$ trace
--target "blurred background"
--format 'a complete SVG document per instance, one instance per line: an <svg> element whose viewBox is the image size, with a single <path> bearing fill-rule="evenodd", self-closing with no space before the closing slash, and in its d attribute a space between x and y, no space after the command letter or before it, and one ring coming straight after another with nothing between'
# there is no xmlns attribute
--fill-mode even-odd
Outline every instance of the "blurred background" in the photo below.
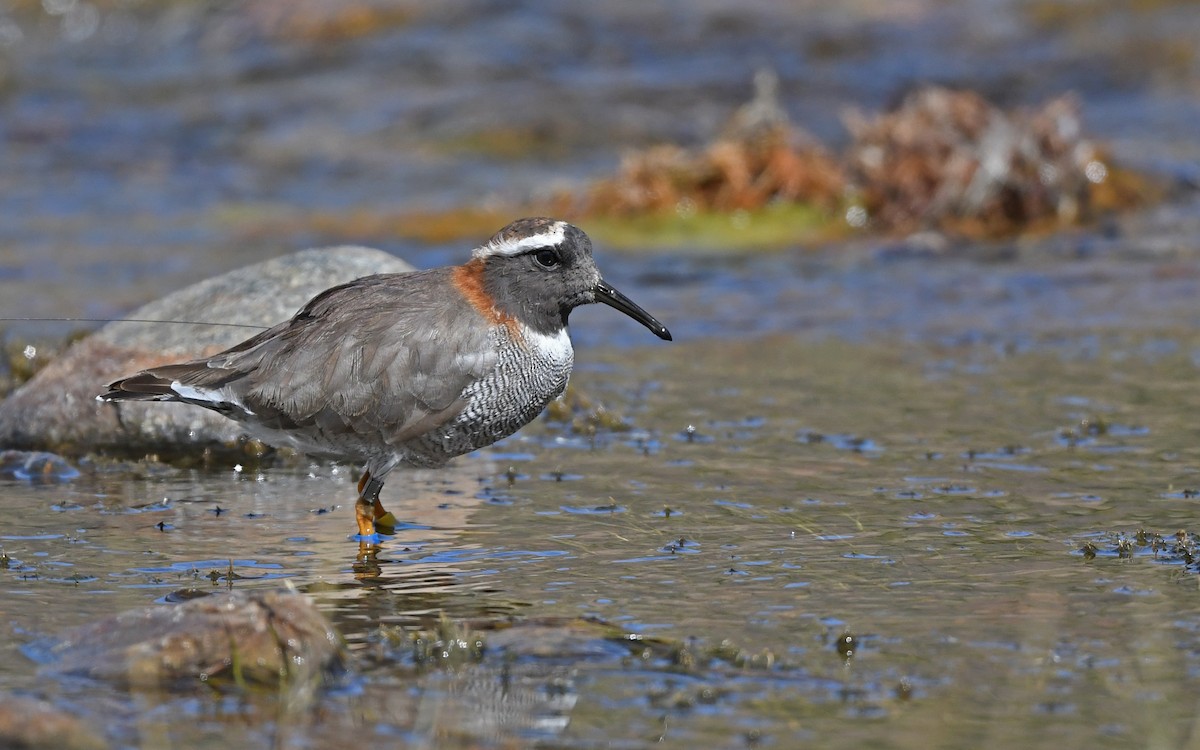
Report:
<svg viewBox="0 0 1200 750"><path fill-rule="evenodd" d="M424 266L457 260L518 211L562 208L547 197L586 193L589 184L614 176L629 153L666 143L699 152L727 131L737 111L753 99L756 71L777 76L775 104L792 128L845 164L852 159L847 117L876 118L921 85L937 84L976 92L1000 110L1032 109L1070 93L1084 132L1125 168L1174 183L1195 183L1200 157L1194 126L1200 116L1199 8L1192 2L985 0L822 3L808 0L629 2L451 0L437 3L317 0L255 0L237 4L135 0L8 0L0 11L0 316L117 316L142 302L219 271L318 244L366 243ZM696 243L635 236L621 243L632 248L658 247L660 258L603 259L617 279L648 269L687 276ZM784 231L771 230L768 245L783 250L819 244ZM898 232L865 232L882 245ZM719 239L706 245L746 250Z"/></svg>

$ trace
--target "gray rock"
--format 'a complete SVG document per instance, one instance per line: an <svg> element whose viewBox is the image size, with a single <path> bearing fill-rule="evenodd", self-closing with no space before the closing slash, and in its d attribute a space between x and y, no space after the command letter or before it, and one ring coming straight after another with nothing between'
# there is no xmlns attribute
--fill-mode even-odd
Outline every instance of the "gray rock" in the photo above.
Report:
<svg viewBox="0 0 1200 750"><path fill-rule="evenodd" d="M107 682L116 687L146 690L185 690L208 686L221 687L264 688L275 693L285 690L294 697L312 697L328 676L344 669L345 648L341 636L308 598L292 589L216 594L174 605L160 605L125 612L63 632L45 652L50 661L43 670L43 674L82 676Z"/></svg>
<svg viewBox="0 0 1200 750"><path fill-rule="evenodd" d="M20 480L41 483L68 481L77 478L81 473L69 461L53 453L37 451L0 450L0 478Z"/></svg>
<svg viewBox="0 0 1200 750"><path fill-rule="evenodd" d="M72 715L71 710L46 701L26 696L0 693L0 748L12 748L24 750L103 750L110 745L98 734L97 729L78 717Z"/></svg>
<svg viewBox="0 0 1200 750"><path fill-rule="evenodd" d="M0 447L29 450L50 450L66 454L100 451L131 455L151 453L180 453L205 448L220 450L235 447L242 432L235 423L200 407L168 403L98 403L95 398L111 380L150 367L214 354L256 334L255 328L120 321L109 324L70 348L0 404ZM143 306L127 317L140 320L216 322L265 328L289 318L312 297L327 288L370 274L413 270L411 265L380 250L348 246L307 250L239 269L198 283Z"/></svg>

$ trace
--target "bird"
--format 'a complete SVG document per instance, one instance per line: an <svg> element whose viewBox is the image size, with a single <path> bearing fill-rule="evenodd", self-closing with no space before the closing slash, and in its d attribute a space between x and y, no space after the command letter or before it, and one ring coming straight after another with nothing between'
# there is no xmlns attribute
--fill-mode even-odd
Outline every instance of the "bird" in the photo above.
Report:
<svg viewBox="0 0 1200 750"><path fill-rule="evenodd" d="M240 423L247 434L274 446L287 446L315 458L362 463L355 510L358 540L371 542L395 531L396 517L384 509L379 497L385 479L396 467L438 468L453 458L493 444L525 426L566 389L575 356L568 332L568 315L578 306L600 302L621 311L667 342L673 338L665 326L601 277L587 233L567 221L531 216L510 223L473 251L464 264L418 271L365 276L320 292L289 319L213 356L150 368L112 382L98 401L168 401L199 405Z"/></svg>

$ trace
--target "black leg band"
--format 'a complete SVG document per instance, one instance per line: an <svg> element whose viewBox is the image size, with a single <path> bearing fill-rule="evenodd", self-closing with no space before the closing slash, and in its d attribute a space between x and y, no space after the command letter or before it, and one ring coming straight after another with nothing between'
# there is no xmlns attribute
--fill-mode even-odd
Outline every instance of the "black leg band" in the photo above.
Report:
<svg viewBox="0 0 1200 750"><path fill-rule="evenodd" d="M383 482L372 476L367 482L363 488L360 498L363 502L372 504L376 501L383 486Z"/></svg>

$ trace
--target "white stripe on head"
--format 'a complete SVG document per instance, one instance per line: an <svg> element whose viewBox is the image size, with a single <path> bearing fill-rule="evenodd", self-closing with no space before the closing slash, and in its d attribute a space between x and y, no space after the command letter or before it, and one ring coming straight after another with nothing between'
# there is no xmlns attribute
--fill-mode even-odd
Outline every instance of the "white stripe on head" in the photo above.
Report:
<svg viewBox="0 0 1200 750"><path fill-rule="evenodd" d="M556 221L535 234L518 238L494 238L484 245L474 250L472 256L477 259L499 256L514 256L536 248L556 246L564 242L566 223L562 221Z"/></svg>

